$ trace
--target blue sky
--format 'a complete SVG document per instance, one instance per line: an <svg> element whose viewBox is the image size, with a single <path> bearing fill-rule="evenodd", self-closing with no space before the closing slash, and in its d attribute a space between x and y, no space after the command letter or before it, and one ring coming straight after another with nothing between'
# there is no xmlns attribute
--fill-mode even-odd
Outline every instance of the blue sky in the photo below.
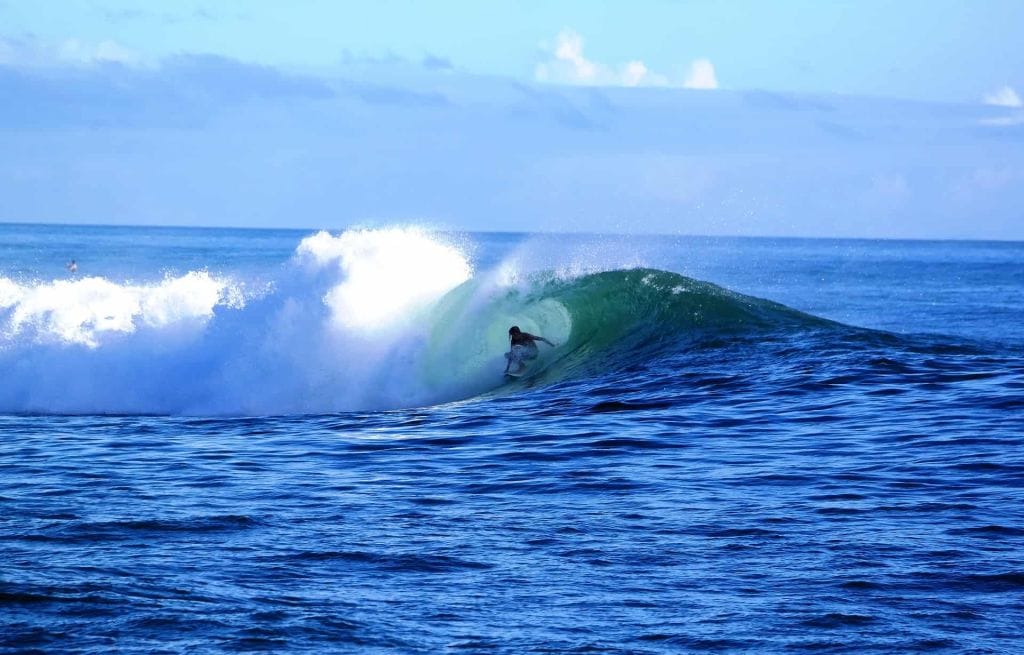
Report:
<svg viewBox="0 0 1024 655"><path fill-rule="evenodd" d="M138 56L153 60L179 53L211 53L267 65L330 71L346 56L422 58L432 54L467 72L530 79L545 48L564 30L572 30L584 37L588 55L596 61L615 63L639 60L653 70L679 74L694 58L711 60L723 88L861 94L949 101L974 101L1000 87L1024 88L1024 4L1018 0L829 0L778 1L650 0L646 2L545 1L425 2L386 0L361 3L326 0L219 2L64 0L58 3L3 0L0 4L0 24L6 37L29 37L53 44L75 39L85 44L115 43Z"/></svg>
<svg viewBox="0 0 1024 655"><path fill-rule="evenodd" d="M632 3L523 0L516 2L202 2L66 0L61 4L0 0L0 221L338 227L355 222L425 221L462 229L522 229L802 235L1024 238L1024 108L1023 1L733 2L652 0Z"/></svg>

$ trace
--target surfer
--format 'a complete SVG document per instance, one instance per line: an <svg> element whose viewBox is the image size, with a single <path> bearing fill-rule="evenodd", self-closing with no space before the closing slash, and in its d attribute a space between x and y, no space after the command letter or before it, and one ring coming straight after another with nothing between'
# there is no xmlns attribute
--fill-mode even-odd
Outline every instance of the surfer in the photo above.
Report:
<svg viewBox="0 0 1024 655"><path fill-rule="evenodd" d="M506 355L507 362L505 374L509 374L513 363L517 365L514 373L521 373L525 368L525 362L537 358L539 353L536 341L541 341L553 347L553 343L544 337L524 332L517 326L512 326L509 330L510 350Z"/></svg>
<svg viewBox="0 0 1024 655"><path fill-rule="evenodd" d="M66 266L67 270L72 274L76 274L78 269L77 265L76 260L72 259Z"/></svg>

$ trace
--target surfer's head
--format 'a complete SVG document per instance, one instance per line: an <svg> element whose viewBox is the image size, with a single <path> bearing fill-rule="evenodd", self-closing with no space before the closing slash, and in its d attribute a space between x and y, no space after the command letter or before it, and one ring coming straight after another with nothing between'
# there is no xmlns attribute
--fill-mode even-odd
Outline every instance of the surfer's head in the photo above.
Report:
<svg viewBox="0 0 1024 655"><path fill-rule="evenodd" d="M518 326L511 326L509 330L509 335L515 335L520 334L521 330Z"/></svg>

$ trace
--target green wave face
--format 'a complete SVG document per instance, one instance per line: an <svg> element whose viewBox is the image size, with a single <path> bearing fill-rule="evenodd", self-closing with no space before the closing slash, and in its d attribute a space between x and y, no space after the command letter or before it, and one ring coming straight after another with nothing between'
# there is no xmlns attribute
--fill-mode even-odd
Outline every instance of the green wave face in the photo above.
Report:
<svg viewBox="0 0 1024 655"><path fill-rule="evenodd" d="M551 274L535 276L512 289L485 279L472 279L447 294L430 312L427 353L420 371L425 383L446 386L458 380L467 395L481 393L503 383L504 353L509 349L508 328L513 325L556 342L556 349L540 344L541 356L531 367L530 378L542 374L547 383L642 361L681 347L689 340L786 327L795 328L828 323L779 304L738 293L674 273L650 269L635 269L594 273L565 281Z"/></svg>

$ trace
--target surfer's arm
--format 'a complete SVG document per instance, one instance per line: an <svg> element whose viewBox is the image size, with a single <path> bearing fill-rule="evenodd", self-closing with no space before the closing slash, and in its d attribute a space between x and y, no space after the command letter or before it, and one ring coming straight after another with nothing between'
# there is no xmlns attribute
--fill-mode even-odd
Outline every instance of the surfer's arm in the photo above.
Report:
<svg viewBox="0 0 1024 655"><path fill-rule="evenodd" d="M534 335L530 335L533 339L541 341L553 347L556 345L549 340L541 336Z"/></svg>

